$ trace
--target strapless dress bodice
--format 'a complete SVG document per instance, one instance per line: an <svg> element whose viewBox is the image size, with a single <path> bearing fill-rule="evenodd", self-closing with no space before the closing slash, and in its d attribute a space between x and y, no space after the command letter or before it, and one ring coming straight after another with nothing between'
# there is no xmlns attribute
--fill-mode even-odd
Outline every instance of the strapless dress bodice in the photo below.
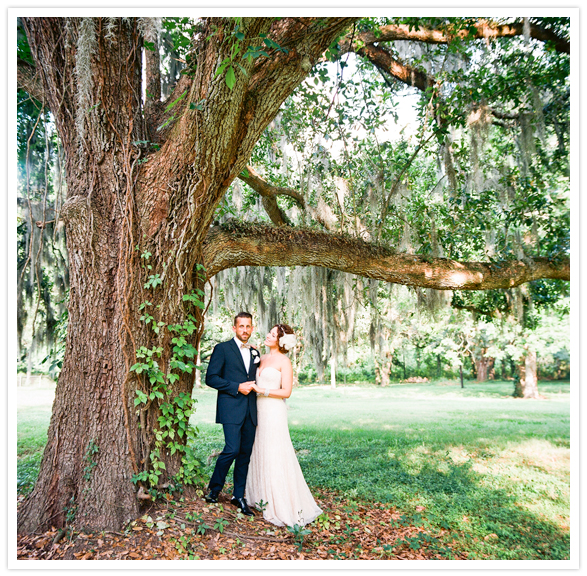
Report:
<svg viewBox="0 0 587 576"><path fill-rule="evenodd" d="M275 389L280 389L281 385L281 371L275 368L269 366L263 368L257 375L256 381L258 386L262 388Z"/></svg>

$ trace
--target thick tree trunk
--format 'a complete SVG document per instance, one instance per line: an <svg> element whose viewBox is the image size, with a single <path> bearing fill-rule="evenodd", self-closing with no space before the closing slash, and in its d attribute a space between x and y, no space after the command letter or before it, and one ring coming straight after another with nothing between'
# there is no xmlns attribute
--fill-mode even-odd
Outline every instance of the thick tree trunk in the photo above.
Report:
<svg viewBox="0 0 587 576"><path fill-rule="evenodd" d="M135 90L133 96L140 98L140 59L135 55L121 62L118 47L130 54L137 41L136 29L124 26L117 48L103 40L93 21L83 22L60 19L28 19L26 23L30 44L41 66L46 98L55 116L67 158L69 196L62 213L66 226L70 281L69 321L64 365L57 386L48 438L37 483L19 511L19 531L31 531L52 525L63 526L68 519L83 527L119 529L122 524L138 514L138 505L131 479L136 464L130 439L133 433L129 410L131 392L126 385L127 367L121 346L120 335L124 314L118 292L121 265L118 247L121 240L124 215L117 200L125 191L124 155L114 133L123 126L132 126L135 118L133 105L119 99L120 83L127 82ZM78 88L87 90L76 101L75 74L69 59L76 43L84 49L86 68L78 70ZM88 113L94 115L96 130L88 131ZM99 94L90 92L89 87L100 85Z"/></svg>
<svg viewBox="0 0 587 576"><path fill-rule="evenodd" d="M488 380L490 376L495 360L494 358L482 356L481 358L475 358L476 380L479 382L483 382Z"/></svg>
<svg viewBox="0 0 587 576"><path fill-rule="evenodd" d="M380 368L381 372L381 387L387 387L390 383L390 379L391 363L387 357L382 363Z"/></svg>
<svg viewBox="0 0 587 576"><path fill-rule="evenodd" d="M299 84L333 40L353 19L242 19L239 32L245 35L244 46L268 31L286 50L255 61L241 61L248 74L237 73L236 85L230 91L223 75L213 75L218 65L231 51L233 20L210 19L198 45L198 64L194 78L181 81L174 99L186 91L187 96L174 110L178 120L158 136L165 141L158 152L148 151L147 164L138 163L141 143L153 132L141 110L141 23L131 18L30 18L23 20L42 84L42 98L53 113L65 153L68 195L61 214L66 224L70 277L69 325L64 365L57 387L47 442L36 487L19 509L19 532L35 531L72 522L79 528L118 530L141 512L133 475L149 469L156 444L154 437L162 414L159 398L135 406L137 389L148 394L154 391L153 383L129 370L141 345L151 351L160 346L159 371L167 376L172 345L167 325L183 323L191 309L181 298L202 285L196 266L202 262L201 249L216 208L232 180L242 171L258 138L291 91ZM180 453L162 449L158 455L165 468L159 482L163 483L180 470ZM170 387L170 396L191 392L194 375L184 375ZM189 104L204 102L201 110L193 110ZM197 344L199 330L192 334L191 344ZM31 90L39 89L38 82L30 82ZM191 307L197 323L201 316ZM155 320L147 323L147 311Z"/></svg>
<svg viewBox="0 0 587 576"><path fill-rule="evenodd" d="M515 388L512 396L527 399L538 399L541 397L538 391L537 382L537 356L535 350L528 349L526 355L517 366L517 377L515 380Z"/></svg>
<svg viewBox="0 0 587 576"><path fill-rule="evenodd" d="M117 254L105 253L93 267L90 260L70 258L71 285L66 357L57 386L48 438L37 484L20 511L19 531L31 531L47 525L64 526L67 516L81 526L116 530L138 514L139 508L131 478L133 474L133 457L129 448L129 418L130 392L125 386L126 367L118 336L122 322L122 314L116 303ZM90 236L90 218L84 218L84 227L78 221L67 229L70 254L81 255L77 243L80 237ZM101 229L95 238L94 249L101 250L106 236Z"/></svg>
<svg viewBox="0 0 587 576"><path fill-rule="evenodd" d="M389 354L375 354L374 356L375 366L376 384L384 387L388 386L390 382L391 362Z"/></svg>

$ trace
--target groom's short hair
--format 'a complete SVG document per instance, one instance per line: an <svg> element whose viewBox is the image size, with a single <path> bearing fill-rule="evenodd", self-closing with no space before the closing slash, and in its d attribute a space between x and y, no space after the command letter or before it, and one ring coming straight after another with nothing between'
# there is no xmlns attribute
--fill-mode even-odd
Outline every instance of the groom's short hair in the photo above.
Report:
<svg viewBox="0 0 587 576"><path fill-rule="evenodd" d="M239 312L234 318L233 325L236 326L238 318L247 318L251 320L251 325L252 323L252 314L251 314L247 312Z"/></svg>

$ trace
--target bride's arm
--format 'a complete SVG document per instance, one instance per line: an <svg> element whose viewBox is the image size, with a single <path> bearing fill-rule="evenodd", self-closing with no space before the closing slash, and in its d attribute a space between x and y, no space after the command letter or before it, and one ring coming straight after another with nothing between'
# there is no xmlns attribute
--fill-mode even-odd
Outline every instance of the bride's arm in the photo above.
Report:
<svg viewBox="0 0 587 576"><path fill-rule="evenodd" d="M287 357L281 366L281 389L265 389L255 384L254 388L259 394L266 395L273 398L279 398L284 399L290 397L292 391L293 377L293 370L291 362ZM268 394L264 393L268 392Z"/></svg>

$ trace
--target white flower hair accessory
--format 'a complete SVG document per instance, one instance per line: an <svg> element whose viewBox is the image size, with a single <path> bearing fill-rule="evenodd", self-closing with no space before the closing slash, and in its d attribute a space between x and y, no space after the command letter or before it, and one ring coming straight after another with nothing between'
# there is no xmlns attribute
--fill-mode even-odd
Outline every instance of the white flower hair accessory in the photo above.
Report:
<svg viewBox="0 0 587 576"><path fill-rule="evenodd" d="M279 340L279 345L289 351L290 350L295 346L297 342L296 338L294 334L284 334Z"/></svg>

